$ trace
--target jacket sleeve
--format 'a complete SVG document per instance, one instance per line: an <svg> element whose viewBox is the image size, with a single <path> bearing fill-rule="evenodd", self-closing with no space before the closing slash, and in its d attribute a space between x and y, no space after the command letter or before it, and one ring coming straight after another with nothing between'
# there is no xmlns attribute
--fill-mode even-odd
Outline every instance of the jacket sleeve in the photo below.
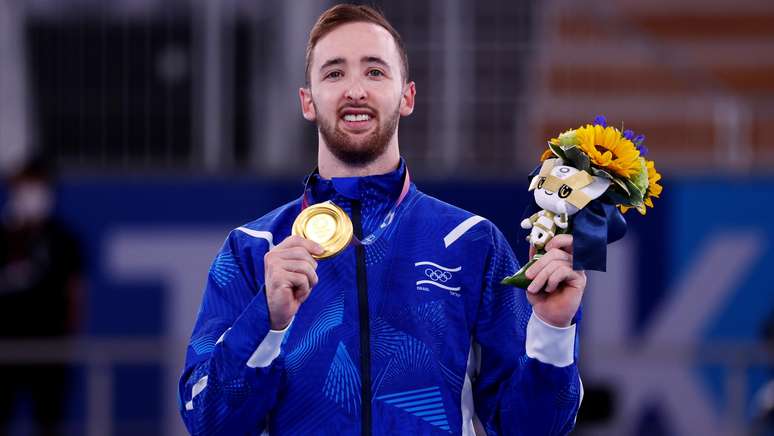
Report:
<svg viewBox="0 0 774 436"><path fill-rule="evenodd" d="M211 266L199 313L187 351L185 367L178 386L180 412L188 430L192 435L237 434L259 434L266 424L266 417L275 402L281 380L283 365L280 346L285 331L277 332L270 330L269 314L264 287L256 276L250 273L251 252L239 252L237 241L240 231L232 231Z"/></svg>
<svg viewBox="0 0 774 436"><path fill-rule="evenodd" d="M577 357L577 324L563 330L546 324L533 313L524 290L500 284L501 279L511 274L519 268L512 251L505 238L496 227L492 226L492 244L488 255L481 302L474 332L474 349L479 358L479 369L473 383L474 397L476 415L490 435L563 435L572 431L582 395L582 388L576 363ZM578 314L573 322L580 320Z"/></svg>

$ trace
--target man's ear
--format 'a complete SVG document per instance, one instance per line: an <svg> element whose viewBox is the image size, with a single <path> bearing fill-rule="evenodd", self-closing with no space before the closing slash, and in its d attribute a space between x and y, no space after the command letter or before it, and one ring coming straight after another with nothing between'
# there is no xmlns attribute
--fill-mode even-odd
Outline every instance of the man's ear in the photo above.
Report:
<svg viewBox="0 0 774 436"><path fill-rule="evenodd" d="M311 88L299 88L299 95L301 106L302 113L304 118L309 121L316 122L316 113L312 98Z"/></svg>
<svg viewBox="0 0 774 436"><path fill-rule="evenodd" d="M412 81L404 84L401 98L400 109L400 116L407 116L411 114L414 109L416 89L415 86L415 82Z"/></svg>

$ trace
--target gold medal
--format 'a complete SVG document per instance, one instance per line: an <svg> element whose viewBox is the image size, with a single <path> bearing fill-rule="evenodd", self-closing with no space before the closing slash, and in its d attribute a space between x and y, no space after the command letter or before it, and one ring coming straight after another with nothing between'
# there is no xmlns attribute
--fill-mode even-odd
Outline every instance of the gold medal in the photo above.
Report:
<svg viewBox="0 0 774 436"><path fill-rule="evenodd" d="M322 259L334 256L344 250L350 243L353 236L353 228L351 220L342 209L331 202L326 202L312 205L303 210L296 219L292 228L292 234L308 239L317 243L325 250L322 254L312 256L318 259Z"/></svg>

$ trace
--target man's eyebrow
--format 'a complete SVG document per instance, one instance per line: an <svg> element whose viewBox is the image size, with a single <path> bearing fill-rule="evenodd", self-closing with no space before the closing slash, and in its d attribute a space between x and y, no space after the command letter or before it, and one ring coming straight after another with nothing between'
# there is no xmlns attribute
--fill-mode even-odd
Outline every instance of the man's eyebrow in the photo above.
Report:
<svg viewBox="0 0 774 436"><path fill-rule="evenodd" d="M389 68L389 64L384 60L381 58L377 56L363 56L365 57L361 58L361 63L369 64L373 63L378 64L384 67L385 68Z"/></svg>
<svg viewBox="0 0 774 436"><path fill-rule="evenodd" d="M320 71L324 70L324 69L333 65L337 65L344 64L345 62L344 58L340 57L336 58L334 58L327 61L320 67Z"/></svg>
<svg viewBox="0 0 774 436"><path fill-rule="evenodd" d="M385 68L389 69L389 65L386 61L381 58L377 56L365 56L361 58L361 63L366 64L377 64ZM319 71L321 71L331 66L345 64L346 62L343 57L337 57L329 60L322 64Z"/></svg>

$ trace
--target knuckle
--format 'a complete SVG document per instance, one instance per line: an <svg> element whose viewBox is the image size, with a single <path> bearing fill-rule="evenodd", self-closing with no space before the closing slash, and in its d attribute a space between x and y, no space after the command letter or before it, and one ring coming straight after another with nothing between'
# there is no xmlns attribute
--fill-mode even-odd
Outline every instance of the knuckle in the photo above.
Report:
<svg viewBox="0 0 774 436"><path fill-rule="evenodd" d="M295 256L304 257L308 252L305 248L301 246L297 246L292 249L293 253Z"/></svg>
<svg viewBox="0 0 774 436"><path fill-rule="evenodd" d="M298 242L299 236L295 235L290 235L274 248L278 248L283 249L287 249L294 246L298 244Z"/></svg>

